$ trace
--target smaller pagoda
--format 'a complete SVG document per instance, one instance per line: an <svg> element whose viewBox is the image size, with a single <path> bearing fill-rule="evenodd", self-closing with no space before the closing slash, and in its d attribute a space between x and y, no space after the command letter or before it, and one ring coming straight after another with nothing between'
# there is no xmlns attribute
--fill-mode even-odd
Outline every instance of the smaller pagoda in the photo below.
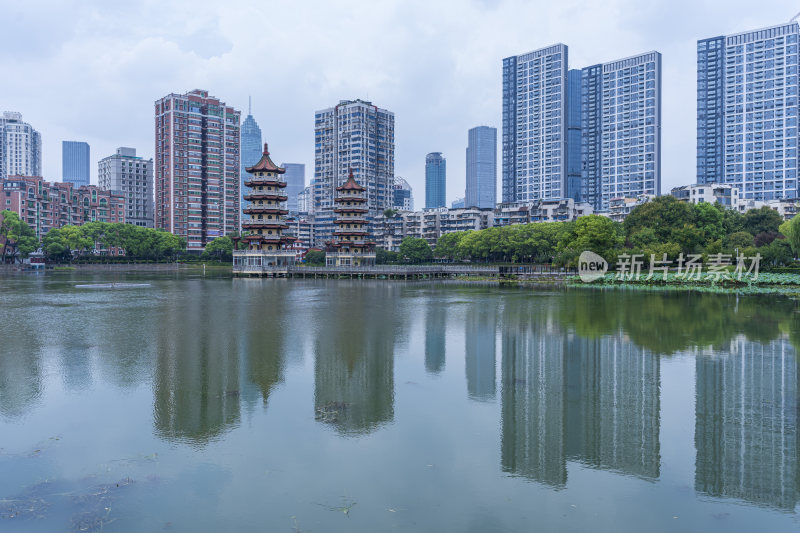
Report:
<svg viewBox="0 0 800 533"><path fill-rule="evenodd" d="M288 213L285 203L288 198L283 190L287 185L282 176L286 170L274 164L269 155L268 147L265 142L262 157L256 164L245 169L249 176L243 184L250 190L242 197L248 203L241 212L248 217L242 220L242 241L246 243L246 249L233 251L234 274L275 276L286 275L289 267L295 264L295 251L290 247L296 238L283 235L283 231L288 228L284 218Z"/></svg>
<svg viewBox="0 0 800 533"><path fill-rule="evenodd" d="M376 261L375 244L371 240L367 227L368 222L366 218L368 211L367 206L366 189L355 181L351 168L347 180L343 185L336 188L337 195L334 201L335 205L334 212L336 216L334 223L337 227L333 234L334 238L332 242L327 243L326 256L326 265L331 266L353 266L357 267L374 266Z"/></svg>

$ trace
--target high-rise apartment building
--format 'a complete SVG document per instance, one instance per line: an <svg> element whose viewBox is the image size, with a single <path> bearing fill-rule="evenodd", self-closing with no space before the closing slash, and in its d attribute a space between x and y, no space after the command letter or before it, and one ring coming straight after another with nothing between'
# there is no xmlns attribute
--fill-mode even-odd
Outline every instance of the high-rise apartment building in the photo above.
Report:
<svg viewBox="0 0 800 533"><path fill-rule="evenodd" d="M426 155L425 170L425 207L429 208L446 207L446 159L442 156L441 152L433 152Z"/></svg>
<svg viewBox="0 0 800 533"><path fill-rule="evenodd" d="M736 185L742 198L762 201L783 198L796 198L798 193L797 165L798 161L798 94L800 87L798 80L798 37L800 26L794 22L758 30L700 40L697 44L697 184L723 183Z"/></svg>
<svg viewBox="0 0 800 533"><path fill-rule="evenodd" d="M154 227L153 198L154 187L153 168L153 159L146 160L141 157L136 157L136 148L120 147L115 154L101 159L98 163L98 184L101 189L112 191L123 196L125 200L125 221L130 224L150 228Z"/></svg>
<svg viewBox="0 0 800 533"><path fill-rule="evenodd" d="M566 126L568 51L567 45L558 44L522 55L504 58L503 66L503 202L521 202L540 199L562 198L566 193Z"/></svg>
<svg viewBox="0 0 800 533"><path fill-rule="evenodd" d="M240 112L203 90L194 90L184 94L170 94L155 102L156 155L155 160L155 226L187 239L187 250L201 251L210 240L240 230Z"/></svg>
<svg viewBox="0 0 800 533"><path fill-rule="evenodd" d="M300 211L298 201L298 195L303 192L305 188L305 164L289 163L282 163L281 167L285 169L284 179L287 184L286 193L288 197L287 206L290 214L296 214Z"/></svg>
<svg viewBox="0 0 800 533"><path fill-rule="evenodd" d="M395 148L394 129L394 113L376 106L370 102L358 100L341 100L337 106L315 112L315 131L314 210L317 214L332 221L336 188L344 184L352 168L355 181L366 188L368 216L373 216L391 206Z"/></svg>
<svg viewBox="0 0 800 533"><path fill-rule="evenodd" d="M15 112L4 112L0 120L0 179L12 176L42 176L42 143L40 134L29 124L23 122L21 113Z"/></svg>
<svg viewBox="0 0 800 533"><path fill-rule="evenodd" d="M569 197L591 203L596 210L607 210L611 199L642 194L660 194L661 65L661 55L656 51L576 70L568 70L568 47L558 43L552 46L503 60L503 202L521 202Z"/></svg>
<svg viewBox="0 0 800 533"><path fill-rule="evenodd" d="M62 141L62 182L72 183L75 187L86 186L90 184L90 147L88 143L77 141Z"/></svg>
<svg viewBox="0 0 800 533"><path fill-rule="evenodd" d="M497 161L497 129L486 126L480 126L468 130L468 146L466 150L466 180L465 203L466 207L494 208L496 203Z"/></svg>

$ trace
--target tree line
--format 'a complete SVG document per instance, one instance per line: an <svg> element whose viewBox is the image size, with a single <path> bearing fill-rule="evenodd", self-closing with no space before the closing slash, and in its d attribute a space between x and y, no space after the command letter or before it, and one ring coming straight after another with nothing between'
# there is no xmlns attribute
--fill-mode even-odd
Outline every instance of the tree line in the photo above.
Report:
<svg viewBox="0 0 800 533"><path fill-rule="evenodd" d="M436 257L452 260L552 263L574 267L580 254L587 250L597 253L613 264L620 254L643 254L646 263L653 256L660 261L664 254L672 261L682 254L699 254L705 258L718 253L751 256L761 253L763 265L791 265L800 250L800 216L785 222L775 210L765 207L740 213L717 204L693 204L682 202L671 196L662 196L633 209L622 224L598 215L581 217L574 221L536 223L445 234L439 238L434 251Z"/></svg>

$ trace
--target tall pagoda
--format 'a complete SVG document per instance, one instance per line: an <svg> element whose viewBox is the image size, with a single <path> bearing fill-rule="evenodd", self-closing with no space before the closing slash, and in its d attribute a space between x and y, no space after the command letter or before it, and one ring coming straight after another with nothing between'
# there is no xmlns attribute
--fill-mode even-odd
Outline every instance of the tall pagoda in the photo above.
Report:
<svg viewBox="0 0 800 533"><path fill-rule="evenodd" d="M243 184L250 190L242 198L249 203L242 212L249 217L242 219L242 239L248 247L244 250L234 250L234 273L266 275L279 275L286 274L295 261L295 253L290 247L296 238L283 235L283 230L289 228L285 221L288 210L285 204L288 198L283 190L287 185L282 176L285 172L284 168L279 167L271 160L266 142L262 157L256 164L245 169L250 175Z"/></svg>
<svg viewBox="0 0 800 533"><path fill-rule="evenodd" d="M336 218L334 222L338 228L334 231L334 240L328 244L326 252L326 262L328 266L374 266L376 258L375 249L375 243L371 241L365 216L368 212L367 205L366 188L356 182L350 168L349 177L344 184L336 188L337 195L334 201Z"/></svg>

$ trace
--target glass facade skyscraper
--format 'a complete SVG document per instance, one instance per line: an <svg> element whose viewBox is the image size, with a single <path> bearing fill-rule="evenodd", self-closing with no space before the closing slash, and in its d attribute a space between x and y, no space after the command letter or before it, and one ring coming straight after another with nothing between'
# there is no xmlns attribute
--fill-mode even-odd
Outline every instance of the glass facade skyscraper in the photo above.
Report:
<svg viewBox="0 0 800 533"><path fill-rule="evenodd" d="M659 52L651 52L578 70L568 70L568 47L558 44L503 60L503 202L521 202L569 197L592 204L596 210L607 210L612 198L660 193L661 59Z"/></svg>
<svg viewBox="0 0 800 533"><path fill-rule="evenodd" d="M287 185L285 192L288 197L287 208L291 214L295 214L299 212L298 200L298 196L305 188L305 164L287 163L280 164L286 171L283 176Z"/></svg>
<svg viewBox="0 0 800 533"><path fill-rule="evenodd" d="M243 210L246 203L243 198L245 188L243 184L249 176L245 169L258 163L262 156L263 147L261 130L251 113L251 108L249 108L247 116L243 122L240 130L241 140L241 146L240 191L240 205Z"/></svg>
<svg viewBox="0 0 800 533"><path fill-rule="evenodd" d="M468 130L468 146L466 150L466 180L465 203L467 207L494 208L496 203L497 159L497 129L486 126L480 126Z"/></svg>
<svg viewBox="0 0 800 533"><path fill-rule="evenodd" d="M425 207L429 208L446 207L446 160L440 152L433 152L426 155L425 174Z"/></svg>
<svg viewBox="0 0 800 533"><path fill-rule="evenodd" d="M86 186L90 184L90 148L87 142L71 141L62 141L62 182L73 183L75 187Z"/></svg>
<svg viewBox="0 0 800 533"><path fill-rule="evenodd" d="M798 191L797 174L798 148L798 36L800 29L797 23L789 23L758 30L700 40L697 44L697 184L722 183L736 185L742 198L762 201L781 198L796 198Z"/></svg>

